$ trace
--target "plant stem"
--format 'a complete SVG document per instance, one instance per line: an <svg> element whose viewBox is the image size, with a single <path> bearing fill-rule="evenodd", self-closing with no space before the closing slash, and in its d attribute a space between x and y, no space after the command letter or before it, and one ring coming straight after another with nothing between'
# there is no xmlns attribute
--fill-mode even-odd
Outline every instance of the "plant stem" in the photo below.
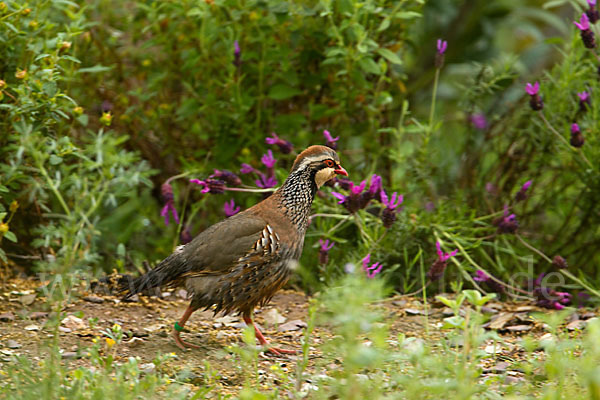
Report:
<svg viewBox="0 0 600 400"><path fill-rule="evenodd" d="M438 85L440 70L439 68L436 68L433 87L432 98L430 109L429 121L428 128L427 141L428 143L429 135L432 130L432 126L435 112L435 108L437 93Z"/></svg>
<svg viewBox="0 0 600 400"><path fill-rule="evenodd" d="M555 135L559 137L568 148L572 151L580 155L587 165L592 169L594 169L594 167L584 154L583 152L579 151L572 146L571 145L550 123L546 118L544 114L540 111L539 114L541 118L546 125Z"/></svg>

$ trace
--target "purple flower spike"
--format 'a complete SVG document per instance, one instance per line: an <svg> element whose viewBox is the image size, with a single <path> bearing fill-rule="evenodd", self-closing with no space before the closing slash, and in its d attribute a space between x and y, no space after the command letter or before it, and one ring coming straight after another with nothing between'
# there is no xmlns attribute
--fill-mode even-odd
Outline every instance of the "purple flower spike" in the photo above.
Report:
<svg viewBox="0 0 600 400"><path fill-rule="evenodd" d="M579 98L579 103L580 111L585 112L590 106L591 108L591 98L588 92L584 91L582 92L577 94Z"/></svg>
<svg viewBox="0 0 600 400"><path fill-rule="evenodd" d="M366 273L367 277L371 279L375 277L381 270L383 265L378 262L370 265L370 252L367 256L362 259L363 269Z"/></svg>
<svg viewBox="0 0 600 400"><path fill-rule="evenodd" d="M403 202L403 195L397 195L397 191L393 193L390 200L387 195L383 189L381 191L381 201L384 206L387 206L383 210L381 216L382 221L385 228L390 228L396 220L396 215L398 206Z"/></svg>
<svg viewBox="0 0 600 400"><path fill-rule="evenodd" d="M261 162L268 168L273 168L276 162L276 159L275 159L271 150L268 150L267 154L264 154L261 158Z"/></svg>
<svg viewBox="0 0 600 400"><path fill-rule="evenodd" d="M431 281L435 281L441 278L443 275L447 266L447 260L456 255L458 250L455 250L449 253L444 253L441 248L441 245L439 241L436 241L436 246L438 258L431 266L429 270L426 275Z"/></svg>
<svg viewBox="0 0 600 400"><path fill-rule="evenodd" d="M438 38L437 43L437 51L435 57L434 63L435 67L439 69L443 67L445 59L445 54L447 47L447 41Z"/></svg>
<svg viewBox="0 0 600 400"><path fill-rule="evenodd" d="M470 118L470 121L475 129L483 131L487 129L487 120L484 114L480 113L475 113L477 114L473 114Z"/></svg>
<svg viewBox="0 0 600 400"><path fill-rule="evenodd" d="M240 178L234 173L230 171L226 170L222 170L214 169L214 173L209 177L211 178L215 178L223 181L233 186L238 186L242 183Z"/></svg>
<svg viewBox="0 0 600 400"><path fill-rule="evenodd" d="M437 42L437 50L439 54L444 54L447 48L447 41L440 39L438 39Z"/></svg>
<svg viewBox="0 0 600 400"><path fill-rule="evenodd" d="M525 182L517 193L515 197L515 198L517 202L525 200L527 197L527 192L532 183L532 181L530 180Z"/></svg>
<svg viewBox="0 0 600 400"><path fill-rule="evenodd" d="M329 131L328 130L324 130L323 133L324 136L326 141L326 145L334 150L337 150L337 141L338 141L340 137L333 138Z"/></svg>
<svg viewBox="0 0 600 400"><path fill-rule="evenodd" d="M592 24L594 24L600 19L600 15L597 9L596 8L596 0L587 0L587 1L589 8L585 12L589 20Z"/></svg>
<svg viewBox="0 0 600 400"><path fill-rule="evenodd" d="M477 270L474 277L473 275L473 280L480 283L480 284L484 285L489 289L494 292L503 293L505 289L503 285L490 277L487 273L481 270Z"/></svg>
<svg viewBox="0 0 600 400"><path fill-rule="evenodd" d="M531 96L538 94L539 88L540 87L539 82L536 81L535 84L527 83L526 86L526 92Z"/></svg>
<svg viewBox="0 0 600 400"><path fill-rule="evenodd" d="M235 203L233 198L229 202L225 202L224 205L224 212L226 216L226 217L230 217L236 214L241 210L240 206L235 207Z"/></svg>
<svg viewBox="0 0 600 400"><path fill-rule="evenodd" d="M570 144L574 147L578 148L582 147L585 141L585 139L582 133L578 124L574 122L571 126L571 135Z"/></svg>
<svg viewBox="0 0 600 400"><path fill-rule="evenodd" d="M242 163L240 171L240 173L245 174L247 174L255 172L255 170L253 167L246 163Z"/></svg>
<svg viewBox="0 0 600 400"><path fill-rule="evenodd" d="M233 64L237 67L239 67L241 64L241 49L237 40L235 40L234 43L234 59Z"/></svg>
<svg viewBox="0 0 600 400"><path fill-rule="evenodd" d="M380 197L381 189L382 191L381 177L375 174L373 174L371 178L368 191L364 192L361 196L361 208L365 208L372 199L381 199Z"/></svg>
<svg viewBox="0 0 600 400"><path fill-rule="evenodd" d="M579 22L574 21L574 23L580 31L580 34L585 47L591 49L595 48L596 46L594 33L590 29L590 19L588 15L589 10L582 14ZM591 13L593 21L597 21L597 12L594 8Z"/></svg>
<svg viewBox="0 0 600 400"><path fill-rule="evenodd" d="M518 226L518 222L515 214L509 214L509 210L507 205L504 205L504 211L503 216L498 218L491 223L498 227L498 233L509 233L513 234L517 232Z"/></svg>
<svg viewBox="0 0 600 400"><path fill-rule="evenodd" d="M531 97L529 102L530 106L534 111L538 111L543 109L543 102L539 94L539 86L540 88L539 82L536 81L534 85L527 83L525 88L526 92Z"/></svg>
<svg viewBox="0 0 600 400"><path fill-rule="evenodd" d="M339 200L338 204L343 204L346 200L347 197L344 195L340 193L336 192L332 192L332 195L338 199Z"/></svg>
<svg viewBox="0 0 600 400"><path fill-rule="evenodd" d="M178 224L180 223L177 211L175 207L173 189L170 183L170 179L161 185L161 195L165 204L161 211L160 216L164 217L165 225L169 226L169 213L173 216L174 221Z"/></svg>
<svg viewBox="0 0 600 400"><path fill-rule="evenodd" d="M277 186L278 181L277 180L274 176L267 176L263 174L259 174L259 179L255 180L256 185L261 188L272 188L276 186Z"/></svg>
<svg viewBox="0 0 600 400"><path fill-rule="evenodd" d="M220 194L224 193L226 187L225 182L220 180L214 179L198 180L200 179L190 179L190 182L202 186L201 194L202 193Z"/></svg>
<svg viewBox="0 0 600 400"><path fill-rule="evenodd" d="M273 137L267 137L265 140L267 144L276 145L279 147L280 151L284 154L288 154L292 152L293 148L293 144L290 142L286 140L280 138L277 134L273 132L271 135Z"/></svg>
<svg viewBox="0 0 600 400"><path fill-rule="evenodd" d="M584 13L581 15L580 22L574 21L574 23L577 27L579 29L582 31L590 30L589 29L590 27L588 15Z"/></svg>
<svg viewBox="0 0 600 400"><path fill-rule="evenodd" d="M329 252L334 245L335 243L328 240L319 239L320 248L319 251L319 264L324 265L328 264L329 256Z"/></svg>

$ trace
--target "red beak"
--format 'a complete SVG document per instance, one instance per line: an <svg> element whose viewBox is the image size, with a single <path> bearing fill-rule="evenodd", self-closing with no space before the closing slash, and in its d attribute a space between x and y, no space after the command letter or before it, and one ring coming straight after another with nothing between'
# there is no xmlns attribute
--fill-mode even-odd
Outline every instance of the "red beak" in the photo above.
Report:
<svg viewBox="0 0 600 400"><path fill-rule="evenodd" d="M340 165L337 165L337 169L334 170L335 173L341 175L348 176L348 174L346 170Z"/></svg>

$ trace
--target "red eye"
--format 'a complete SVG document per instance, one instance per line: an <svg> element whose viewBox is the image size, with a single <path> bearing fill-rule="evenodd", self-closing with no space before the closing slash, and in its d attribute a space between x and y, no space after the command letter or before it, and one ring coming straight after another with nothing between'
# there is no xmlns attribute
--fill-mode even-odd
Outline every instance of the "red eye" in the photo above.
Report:
<svg viewBox="0 0 600 400"><path fill-rule="evenodd" d="M328 159L329 160L325 160L325 162L324 162L327 167L333 168L335 164L334 163L332 160Z"/></svg>

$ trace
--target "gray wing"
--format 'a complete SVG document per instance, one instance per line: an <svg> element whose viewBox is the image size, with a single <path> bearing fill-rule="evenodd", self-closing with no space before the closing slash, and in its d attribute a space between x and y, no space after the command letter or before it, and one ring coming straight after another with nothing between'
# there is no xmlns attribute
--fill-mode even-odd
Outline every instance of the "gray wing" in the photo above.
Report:
<svg viewBox="0 0 600 400"><path fill-rule="evenodd" d="M240 213L211 226L197 236L183 248L182 252L190 275L211 275L228 272L236 263L240 259L249 253L260 238L263 231L268 224L265 220L257 216L246 213Z"/></svg>

